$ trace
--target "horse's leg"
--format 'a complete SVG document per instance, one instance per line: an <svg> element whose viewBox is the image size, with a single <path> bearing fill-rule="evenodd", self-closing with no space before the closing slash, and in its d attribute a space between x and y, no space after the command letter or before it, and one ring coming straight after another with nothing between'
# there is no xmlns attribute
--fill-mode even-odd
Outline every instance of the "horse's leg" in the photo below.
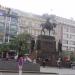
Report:
<svg viewBox="0 0 75 75"><path fill-rule="evenodd" d="M44 34L45 36L45 31L43 29Z"/></svg>
<svg viewBox="0 0 75 75"><path fill-rule="evenodd" d="M43 28L41 31L41 36L43 31L44 34L45 36L45 32Z"/></svg>
<svg viewBox="0 0 75 75"><path fill-rule="evenodd" d="M43 28L42 32L43 30L43 32L45 36L45 32Z"/></svg>
<svg viewBox="0 0 75 75"><path fill-rule="evenodd" d="M42 29L41 31L41 36L42 34Z"/></svg>

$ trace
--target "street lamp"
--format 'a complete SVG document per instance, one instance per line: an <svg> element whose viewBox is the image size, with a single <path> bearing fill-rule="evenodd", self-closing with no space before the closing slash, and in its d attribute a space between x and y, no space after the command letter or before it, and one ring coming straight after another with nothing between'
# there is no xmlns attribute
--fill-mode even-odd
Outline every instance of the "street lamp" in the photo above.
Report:
<svg viewBox="0 0 75 75"><path fill-rule="evenodd" d="M37 60L37 55L38 51L36 49L35 53L36 51L36 58Z"/></svg>

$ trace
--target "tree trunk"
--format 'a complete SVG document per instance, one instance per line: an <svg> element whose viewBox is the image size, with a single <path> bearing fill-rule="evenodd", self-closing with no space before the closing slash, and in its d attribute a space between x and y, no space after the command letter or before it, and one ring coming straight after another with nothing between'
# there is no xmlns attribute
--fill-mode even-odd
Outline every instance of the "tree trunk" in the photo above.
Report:
<svg viewBox="0 0 75 75"><path fill-rule="evenodd" d="M2 51L1 58L3 58L3 53Z"/></svg>
<svg viewBox="0 0 75 75"><path fill-rule="evenodd" d="M9 56L8 51L6 54L6 60L8 60Z"/></svg>

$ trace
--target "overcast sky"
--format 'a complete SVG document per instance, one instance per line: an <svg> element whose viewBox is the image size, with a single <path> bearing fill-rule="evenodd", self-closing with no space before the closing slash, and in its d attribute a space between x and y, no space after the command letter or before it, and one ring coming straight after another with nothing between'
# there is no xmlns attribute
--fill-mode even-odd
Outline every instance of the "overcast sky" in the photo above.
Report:
<svg viewBox="0 0 75 75"><path fill-rule="evenodd" d="M69 18L73 17L75 20L75 0L0 0L0 4L4 6L6 6L12 8L18 9L26 12L30 12L36 14L41 15L45 13L51 14L55 14L55 15L67 18Z"/></svg>

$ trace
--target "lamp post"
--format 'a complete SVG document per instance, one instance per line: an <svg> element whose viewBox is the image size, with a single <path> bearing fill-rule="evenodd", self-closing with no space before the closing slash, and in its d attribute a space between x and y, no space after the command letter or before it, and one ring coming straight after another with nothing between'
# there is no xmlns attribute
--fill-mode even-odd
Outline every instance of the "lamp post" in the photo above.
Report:
<svg viewBox="0 0 75 75"><path fill-rule="evenodd" d="M58 48L59 56L62 56L62 44L60 40L59 40L58 44Z"/></svg>
<svg viewBox="0 0 75 75"><path fill-rule="evenodd" d="M36 58L37 60L37 55L38 51L36 49Z"/></svg>

